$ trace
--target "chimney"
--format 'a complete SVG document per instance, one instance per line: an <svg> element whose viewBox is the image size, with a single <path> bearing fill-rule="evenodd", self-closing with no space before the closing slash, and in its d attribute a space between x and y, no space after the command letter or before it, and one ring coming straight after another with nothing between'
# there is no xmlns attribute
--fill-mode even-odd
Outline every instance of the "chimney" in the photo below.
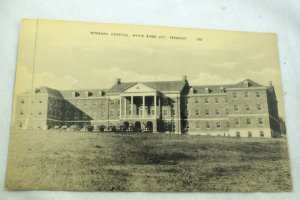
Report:
<svg viewBox="0 0 300 200"><path fill-rule="evenodd" d="M187 82L187 76L185 75L182 76L182 81L185 82Z"/></svg>
<svg viewBox="0 0 300 200"><path fill-rule="evenodd" d="M273 86L272 81L269 81L269 86Z"/></svg>
<svg viewBox="0 0 300 200"><path fill-rule="evenodd" d="M115 84L121 84L121 79L120 78L116 78Z"/></svg>

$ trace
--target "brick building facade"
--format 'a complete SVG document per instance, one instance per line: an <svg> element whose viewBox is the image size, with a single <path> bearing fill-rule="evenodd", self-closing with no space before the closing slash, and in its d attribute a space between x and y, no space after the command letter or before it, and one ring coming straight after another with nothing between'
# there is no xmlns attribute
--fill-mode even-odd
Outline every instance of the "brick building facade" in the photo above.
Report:
<svg viewBox="0 0 300 200"><path fill-rule="evenodd" d="M182 81L135 82L130 82L122 83L120 79L117 79L115 84L109 89L71 90L57 90L46 87L37 88L30 96L29 92L17 96L16 118L14 126L18 128L41 129L47 129L57 125L61 126L65 125L69 126L75 124L82 126L86 125L101 126L112 126L137 127L141 129L147 128L155 132L167 132L179 134L192 134L223 136L246 137L275 137L279 132L279 121L276 96L273 85L263 86L249 79L236 84L224 85L190 86L185 75Z"/></svg>

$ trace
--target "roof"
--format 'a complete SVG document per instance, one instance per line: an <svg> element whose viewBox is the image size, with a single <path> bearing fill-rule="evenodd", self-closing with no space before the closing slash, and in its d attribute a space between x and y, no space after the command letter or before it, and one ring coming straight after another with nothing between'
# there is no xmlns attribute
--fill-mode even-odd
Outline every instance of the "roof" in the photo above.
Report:
<svg viewBox="0 0 300 200"><path fill-rule="evenodd" d="M74 94L72 93L76 92L76 97L78 98L82 97L86 97L86 93L88 92L88 97L100 97L105 96L105 95L107 91L107 89L83 89L79 90L62 90L60 91L63 97L67 99L68 98L74 98Z"/></svg>
<svg viewBox="0 0 300 200"><path fill-rule="evenodd" d="M158 91L181 91L185 85L186 83L182 81L158 81L154 82L127 82L113 85L112 88L110 88L108 92L111 93L118 93L123 91L138 83L141 83Z"/></svg>
<svg viewBox="0 0 300 200"><path fill-rule="evenodd" d="M246 80L248 82L248 86L249 88L258 87L263 87L263 85L257 83L249 79L247 79L245 80L240 82L236 84L218 85L209 85L193 86L189 87L194 89L194 94L205 94L205 89L208 88L210 94L213 93L220 93L220 89L223 88L225 93L227 88L245 88L244 84Z"/></svg>
<svg viewBox="0 0 300 200"><path fill-rule="evenodd" d="M45 86L41 86L43 87L35 88L35 94L38 95L45 95L54 96L59 98L63 98L63 97L59 90L53 89ZM28 95L30 92L31 91L27 91L22 94L24 94Z"/></svg>

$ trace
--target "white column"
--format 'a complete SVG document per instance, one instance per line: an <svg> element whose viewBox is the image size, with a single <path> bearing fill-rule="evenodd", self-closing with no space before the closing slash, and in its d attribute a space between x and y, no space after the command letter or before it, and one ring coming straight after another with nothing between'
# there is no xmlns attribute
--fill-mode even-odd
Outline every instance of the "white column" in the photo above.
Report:
<svg viewBox="0 0 300 200"><path fill-rule="evenodd" d="M156 103L157 105L156 99L157 97L155 93L154 98L154 115L156 120L157 118L157 106Z"/></svg>
<svg viewBox="0 0 300 200"><path fill-rule="evenodd" d="M131 96L131 119L133 115L133 96Z"/></svg>
<svg viewBox="0 0 300 200"><path fill-rule="evenodd" d="M120 114L119 118L121 119L122 113L122 97L120 95L119 105L120 103L120 109L119 112L120 110Z"/></svg>
<svg viewBox="0 0 300 200"><path fill-rule="evenodd" d="M178 95L177 98L178 98L177 101L177 109L176 110L178 111L176 111L178 122L178 134L182 134L181 131L181 115L180 100L180 95Z"/></svg>
<svg viewBox="0 0 300 200"><path fill-rule="evenodd" d="M158 97L159 103L159 116L160 118L161 110L161 99L162 98Z"/></svg>
<svg viewBox="0 0 300 200"><path fill-rule="evenodd" d="M145 96L143 94L143 109L142 107L143 113L143 118L145 118Z"/></svg>
<svg viewBox="0 0 300 200"><path fill-rule="evenodd" d="M127 109L127 100L125 95L124 100L124 115L126 118L127 115L127 111L126 113Z"/></svg>

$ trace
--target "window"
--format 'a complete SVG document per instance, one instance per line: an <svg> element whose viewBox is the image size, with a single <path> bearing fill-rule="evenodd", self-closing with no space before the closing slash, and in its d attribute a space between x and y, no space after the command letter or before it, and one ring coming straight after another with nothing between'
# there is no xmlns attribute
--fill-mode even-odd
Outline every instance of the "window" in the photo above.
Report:
<svg viewBox="0 0 300 200"><path fill-rule="evenodd" d="M206 122L206 128L209 129L211 128L211 123L210 122Z"/></svg>
<svg viewBox="0 0 300 200"><path fill-rule="evenodd" d="M205 109L205 115L208 116L209 116L210 112L209 109Z"/></svg>
<svg viewBox="0 0 300 200"><path fill-rule="evenodd" d="M195 103L199 103L199 97L195 97Z"/></svg>
<svg viewBox="0 0 300 200"><path fill-rule="evenodd" d="M239 119L235 119L235 125L238 126L240 125L240 120Z"/></svg>
<svg viewBox="0 0 300 200"><path fill-rule="evenodd" d="M70 106L69 102L66 102L66 107L69 108Z"/></svg>
<svg viewBox="0 0 300 200"><path fill-rule="evenodd" d="M252 135L252 131L248 131L248 137L250 137L251 139Z"/></svg>
<svg viewBox="0 0 300 200"><path fill-rule="evenodd" d="M264 131L260 131L260 137L264 137Z"/></svg>
<svg viewBox="0 0 300 200"><path fill-rule="evenodd" d="M66 114L66 118L69 118L70 116L69 112L67 110Z"/></svg>
<svg viewBox="0 0 300 200"><path fill-rule="evenodd" d="M260 98L261 96L260 92L258 90L256 93L256 97Z"/></svg>
<svg viewBox="0 0 300 200"><path fill-rule="evenodd" d="M175 109L171 109L171 115L174 116L175 116ZM153 109L153 113L154 115L154 111Z"/></svg>
<svg viewBox="0 0 300 200"><path fill-rule="evenodd" d="M226 107L226 113L228 116L229 112L229 111Z"/></svg>
<svg viewBox="0 0 300 200"><path fill-rule="evenodd" d="M234 111L237 112L239 111L239 109L238 105L234 105Z"/></svg>
<svg viewBox="0 0 300 200"><path fill-rule="evenodd" d="M233 98L238 98L238 96L237 92L233 92Z"/></svg>
<svg viewBox="0 0 300 200"><path fill-rule="evenodd" d="M205 103L209 103L209 99L207 98L205 98Z"/></svg>
<svg viewBox="0 0 300 200"><path fill-rule="evenodd" d="M85 114L83 114L83 118L87 118L87 115Z"/></svg>
<svg viewBox="0 0 300 200"><path fill-rule="evenodd" d="M216 109L216 115L220 115L220 110L218 109Z"/></svg>
<svg viewBox="0 0 300 200"><path fill-rule="evenodd" d="M79 116L78 112L77 113L76 111L74 116L76 120Z"/></svg>
<svg viewBox="0 0 300 200"><path fill-rule="evenodd" d="M22 98L21 103L24 104L24 100Z"/></svg>
<svg viewBox="0 0 300 200"><path fill-rule="evenodd" d="M153 108L151 111L151 115L155 115L155 110ZM130 110L129 110L130 112L132 111Z"/></svg>
<svg viewBox="0 0 300 200"><path fill-rule="evenodd" d="M219 98L215 98L215 103L219 103Z"/></svg>
<svg viewBox="0 0 300 200"><path fill-rule="evenodd" d="M246 111L250 111L250 107L248 103L246 103L245 108Z"/></svg>
<svg viewBox="0 0 300 200"><path fill-rule="evenodd" d="M42 100L40 100L39 103L42 103Z"/></svg>
<svg viewBox="0 0 300 200"><path fill-rule="evenodd" d="M163 114L164 116L168 116L168 110L163 110Z"/></svg>
<svg viewBox="0 0 300 200"><path fill-rule="evenodd" d="M20 115L23 115L24 114L22 110L20 113Z"/></svg>
<svg viewBox="0 0 300 200"><path fill-rule="evenodd" d="M251 125L251 118L246 118L246 123L247 125Z"/></svg>
<svg viewBox="0 0 300 200"><path fill-rule="evenodd" d="M119 99L115 99L117 105L120 105L120 100Z"/></svg>
<svg viewBox="0 0 300 200"><path fill-rule="evenodd" d="M112 111L114 110L110 111L110 116L113 117L114 117L114 111Z"/></svg>
<svg viewBox="0 0 300 200"><path fill-rule="evenodd" d="M218 122L216 122L216 126L217 128L221 128L221 124L218 120Z"/></svg>
<svg viewBox="0 0 300 200"><path fill-rule="evenodd" d="M258 124L262 125L263 124L263 120L260 116L258 119Z"/></svg>
<svg viewBox="0 0 300 200"><path fill-rule="evenodd" d="M200 121L196 121L195 127L198 128L200 128Z"/></svg>
<svg viewBox="0 0 300 200"><path fill-rule="evenodd" d="M93 106L96 107L97 105L97 101L93 101Z"/></svg>
<svg viewBox="0 0 300 200"><path fill-rule="evenodd" d="M23 125L22 126L22 122L21 123L20 121L19 126L21 129Z"/></svg>
<svg viewBox="0 0 300 200"><path fill-rule="evenodd" d="M38 115L41 115L43 113L39 112Z"/></svg>
<svg viewBox="0 0 300 200"><path fill-rule="evenodd" d="M118 116L120 116L120 110L118 110Z"/></svg>
<svg viewBox="0 0 300 200"><path fill-rule="evenodd" d="M240 132L238 130L236 133L236 137L240 137Z"/></svg>
<svg viewBox="0 0 300 200"><path fill-rule="evenodd" d="M257 104L257 110L262 110L262 105L261 104Z"/></svg>
<svg viewBox="0 0 300 200"><path fill-rule="evenodd" d="M186 112L186 116L189 116L189 110L187 108Z"/></svg>
<svg viewBox="0 0 300 200"><path fill-rule="evenodd" d="M227 127L230 127L230 124L227 120Z"/></svg>
<svg viewBox="0 0 300 200"><path fill-rule="evenodd" d="M245 91L244 94L245 98L248 98L249 96L248 91Z"/></svg>
<svg viewBox="0 0 300 200"><path fill-rule="evenodd" d="M195 112L196 116L199 116L200 114L200 109L196 109Z"/></svg>
<svg viewBox="0 0 300 200"><path fill-rule="evenodd" d="M188 102L188 98L185 98L185 103L187 106Z"/></svg>
<svg viewBox="0 0 300 200"><path fill-rule="evenodd" d="M115 103L114 99L110 99L110 104L112 105L116 104Z"/></svg>

